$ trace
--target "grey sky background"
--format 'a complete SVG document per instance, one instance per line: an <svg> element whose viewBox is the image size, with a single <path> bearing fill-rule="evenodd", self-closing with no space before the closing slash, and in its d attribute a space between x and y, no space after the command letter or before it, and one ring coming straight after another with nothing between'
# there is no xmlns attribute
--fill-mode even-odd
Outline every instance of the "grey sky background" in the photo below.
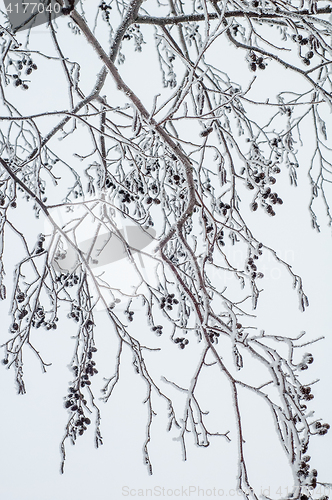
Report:
<svg viewBox="0 0 332 500"><path fill-rule="evenodd" d="M73 353L75 329L66 316L69 310L63 308L58 330L39 333L38 344L46 361L52 363L46 374L42 374L38 362L32 353L27 353L25 371L27 395L17 396L13 373L2 367L0 373L0 446L0 498L6 500L103 500L131 497L141 489L159 487L174 491L182 488L224 489L224 496L231 497L236 483L234 472L236 445L221 437L215 438L208 448L198 448L188 439L188 462L182 462L181 448L174 432L166 433L165 405L160 401L155 401L157 412L150 449L155 474L150 478L141 458L146 423L145 388L131 369L123 369L120 384L107 404L100 402L104 445L97 451L94 446L92 427L73 447L67 442L67 458L64 475L60 475L60 445L67 419L63 404L71 375L68 367ZM331 330L332 318L332 238L323 207L318 201L316 206L322 231L318 233L312 229L308 207L310 188L307 172L311 142L309 122L299 169L298 187L291 186L286 171L278 180L278 189L284 201L275 218L248 211L245 215L254 235L265 244L277 250L280 257L288 261L302 278L311 305L305 313L299 311L297 292L292 288L292 277L276 261L270 252L264 253L260 264L265 267L255 325L269 333L294 337L304 330L308 331L308 339L326 338L308 348L316 360L302 379L306 381L321 379L314 387L315 400L312 406L323 421L330 422L332 415L331 364L332 340ZM259 401L243 392L242 399L247 421L246 431L249 469L258 492L268 489L272 497L280 498L278 491L284 495L291 479L283 465L281 448L276 440L270 417ZM126 46L126 62L119 69L123 77L137 92L148 109L152 105L154 96L161 91L165 100L170 91L162 89L156 66L156 57L150 45L153 32L152 27L146 27L144 35L147 42L141 54ZM29 93L20 93L21 113L68 108L68 98L60 92L63 82L47 71L49 61L39 58L38 64L47 70L32 76ZM81 35L74 35L66 25L69 20L59 19L59 29L70 53L84 61L81 72L82 89L87 93L92 86L101 65L91 48L87 48ZM165 358L146 355L147 363L157 378L169 370L170 379L174 374L187 383L187 373L183 369L200 348L194 345L182 352L164 338ZM99 309L96 320L101 327L96 334L98 375L95 382L96 395L104 377L112 376L115 344L103 311ZM233 410L227 388L216 375L215 379L209 380L201 395L208 406L212 392L217 389L222 398L214 402L216 414L223 422L224 432L231 430ZM271 63L255 84L252 95L273 95L285 85L297 85L293 78ZM311 440L312 460L319 471L321 481L332 481L331 438L331 434ZM225 66L231 67L233 81L247 80L242 60L235 51L217 41L209 57L225 59ZM31 45L51 54L54 49L44 27L37 27L31 32ZM125 286L131 285L128 265L123 259L112 264L112 271ZM8 336L9 320L6 303L0 303L2 329L1 340ZM104 89L109 103L123 102L109 78ZM23 208L16 216L26 233L34 234L37 227L28 225ZM73 166L79 168L79 161L70 155L74 145L63 141L63 150ZM247 363L253 377L259 377L256 365ZM106 48L108 34L96 30ZM84 134L77 145L85 152ZM45 131L56 119L45 119ZM250 203L249 193L243 190L242 197ZM192 490L190 498L202 498ZM332 127L331 115L327 115L327 124ZM24 44L25 33L17 35ZM8 271L6 281L11 282L12 276ZM254 475L258 463L260 475ZM211 415L211 425L217 424ZM176 404L183 404L180 397Z"/></svg>

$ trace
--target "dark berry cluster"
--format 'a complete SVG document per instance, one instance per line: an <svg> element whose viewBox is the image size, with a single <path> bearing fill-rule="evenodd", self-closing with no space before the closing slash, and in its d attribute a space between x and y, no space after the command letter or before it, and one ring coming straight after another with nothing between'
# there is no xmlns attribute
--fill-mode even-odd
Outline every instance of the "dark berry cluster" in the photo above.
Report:
<svg viewBox="0 0 332 500"><path fill-rule="evenodd" d="M306 453L308 449L308 439L302 439L301 442L301 449L302 453ZM309 459L310 461L310 456Z"/></svg>
<svg viewBox="0 0 332 500"><path fill-rule="evenodd" d="M84 431L87 430L86 424L87 425L88 425L92 422L91 421L88 417L81 416L83 417L79 418L75 421L75 425L78 430L78 434L81 435L83 435Z"/></svg>
<svg viewBox="0 0 332 500"><path fill-rule="evenodd" d="M260 278L264 277L263 273L259 272L257 274L257 265L255 264L255 260L258 260L260 255L261 256L263 252L262 251L263 244L259 242L257 249L257 251L250 256L247 261L245 269L249 272L252 279ZM242 324L239 328L237 325L237 329L242 327Z"/></svg>
<svg viewBox="0 0 332 500"><path fill-rule="evenodd" d="M154 181L149 187L149 188L153 194L153 195L157 195L159 193L159 189L157 184Z"/></svg>
<svg viewBox="0 0 332 500"><path fill-rule="evenodd" d="M161 325L157 325L152 327L152 331L154 331L158 336L162 335L163 331L162 333L163 326Z"/></svg>
<svg viewBox="0 0 332 500"><path fill-rule="evenodd" d="M292 37L293 41L297 43L299 45L300 49L300 57L302 58L302 62L306 65L310 65L311 64L311 60L314 56L314 51L316 52L320 45L319 41L312 35L308 37L304 37L300 34L294 34ZM306 47L310 50L304 55L302 55L302 48L303 48Z"/></svg>
<svg viewBox="0 0 332 500"><path fill-rule="evenodd" d="M251 257L250 257L247 262L247 269L250 270L250 269L255 272L257 271L257 267L255 263L254 264L254 259Z"/></svg>
<svg viewBox="0 0 332 500"><path fill-rule="evenodd" d="M67 396L64 404L65 408L69 409L74 412L83 413L83 409L81 407L81 403L86 404L87 402L84 398L83 394L80 393L78 388L73 387L69 387L68 392L69 390L69 392L68 396Z"/></svg>
<svg viewBox="0 0 332 500"><path fill-rule="evenodd" d="M10 65L15 65L17 73L12 74L13 82L14 86L17 87L21 86L22 89L27 90L29 87L22 78L22 72L24 68L24 66L26 66L26 70L25 71L26 75L30 75L33 71L33 70L37 70L37 66L30 57L28 57L24 56L23 59L15 62L12 60L8 61Z"/></svg>
<svg viewBox="0 0 332 500"><path fill-rule="evenodd" d="M260 56L258 58L254 52L250 52L249 55L249 62L250 60L249 66L252 71L256 71L257 67L262 70L264 70L266 67L266 62L264 62L264 58Z"/></svg>
<svg viewBox="0 0 332 500"><path fill-rule="evenodd" d="M181 349L184 349L185 347L189 342L189 340L184 338L178 338L178 337L174 339L174 343L178 344Z"/></svg>
<svg viewBox="0 0 332 500"><path fill-rule="evenodd" d="M168 181L170 185L172 185L174 184L179 187L180 185L181 184L185 182L185 178L176 171L175 171L171 168L169 172L169 174Z"/></svg>
<svg viewBox="0 0 332 500"><path fill-rule="evenodd" d="M328 431L330 429L330 425L327 423L322 423L318 421L316 422L315 422L314 426L317 431L316 433L317 433L320 435L325 435Z"/></svg>
<svg viewBox="0 0 332 500"><path fill-rule="evenodd" d="M90 376L94 376L93 375L98 373L98 371L95 367L96 363L92 359L94 351L95 352L97 352L97 349L95 347L91 347L88 352L87 355L88 361L85 367L84 373L81 378L82 378L81 383L81 387L85 387L85 385L91 385L91 381L89 380Z"/></svg>
<svg viewBox="0 0 332 500"><path fill-rule="evenodd" d="M19 329L19 325L16 321L12 324L11 329L11 333L14 333L18 331Z"/></svg>
<svg viewBox="0 0 332 500"><path fill-rule="evenodd" d="M88 318L85 322L85 324L84 325L87 330L91 330L95 325L92 319ZM90 351L93 352L95 351Z"/></svg>
<svg viewBox="0 0 332 500"><path fill-rule="evenodd" d="M91 383L90 379L89 381L89 376L93 376L93 375L98 373L98 371L95 367L96 363L92 360L86 364L85 373L82 377L82 379L81 386L84 387L84 385L90 385Z"/></svg>
<svg viewBox="0 0 332 500"><path fill-rule="evenodd" d="M13 77L14 80L13 81L14 86L17 87L21 86L24 90L27 90L29 88L27 84L23 82L19 76L20 75L14 74Z"/></svg>
<svg viewBox="0 0 332 500"><path fill-rule="evenodd" d="M141 180L137 180L135 184L136 184L135 188L137 193L143 194L145 193L142 181Z"/></svg>
<svg viewBox="0 0 332 500"><path fill-rule="evenodd" d="M23 61L22 61L25 66L27 66L26 71L26 75L30 75L33 71L33 70L37 70L37 66L33 61L31 58L24 58ZM23 68L23 66L18 69L22 70Z"/></svg>
<svg viewBox="0 0 332 500"><path fill-rule="evenodd" d="M124 203L128 203L128 204L135 199L129 192L122 189L120 190L119 191L119 195L122 195L121 202Z"/></svg>
<svg viewBox="0 0 332 500"><path fill-rule="evenodd" d="M124 36L123 37L124 40L131 40L133 36L132 35L130 32L126 32Z"/></svg>
<svg viewBox="0 0 332 500"><path fill-rule="evenodd" d="M26 294L23 292L18 288L17 290L16 297L17 302L20 303L24 302L24 301L26 298Z"/></svg>
<svg viewBox="0 0 332 500"><path fill-rule="evenodd" d="M56 277L56 282L57 282L66 287L72 287L77 284L79 283L79 276L75 274L67 273L61 273L60 275Z"/></svg>
<svg viewBox="0 0 332 500"><path fill-rule="evenodd" d="M230 210L231 206L227 203L225 203L221 201L219 203L219 207L221 212L223 216L227 216L228 210Z"/></svg>
<svg viewBox="0 0 332 500"><path fill-rule="evenodd" d="M162 203L161 202L159 198L155 198L153 199L150 195L148 198L147 196L146 202L147 204L151 204L153 201L153 203L158 205L158 204Z"/></svg>
<svg viewBox="0 0 332 500"><path fill-rule="evenodd" d="M76 199L83 196L83 194L82 190L73 190L73 192L75 199Z"/></svg>
<svg viewBox="0 0 332 500"><path fill-rule="evenodd" d="M175 298L175 294L172 293L162 297L160 303L160 308L163 309L172 310L174 305L178 304L179 303L177 299Z"/></svg>
<svg viewBox="0 0 332 500"><path fill-rule="evenodd" d="M314 397L314 396L311 392L311 387L307 386L301 386L300 389L301 396L300 397L305 400L308 401L312 400Z"/></svg>
<svg viewBox="0 0 332 500"><path fill-rule="evenodd" d="M216 331L212 330L209 330L208 333L209 338L211 342L212 343L216 342L216 343L218 342L218 338L220 335L220 333Z"/></svg>
<svg viewBox="0 0 332 500"><path fill-rule="evenodd" d="M176 173L173 177L174 182L177 186L178 185L180 184L180 180L182 182L184 182L184 179L180 179L182 178L177 174Z"/></svg>
<svg viewBox="0 0 332 500"><path fill-rule="evenodd" d="M315 489L317 485L317 479L318 473L316 469L314 469L310 470L309 462L311 457L307 455L306 455L302 457L302 460L299 465L299 469L297 473L298 477L306 478L307 479L306 483L311 489ZM301 500L309 500L308 496L304 494L303 493L300 497Z"/></svg>
<svg viewBox="0 0 332 500"><path fill-rule="evenodd" d="M262 198L266 200L267 200L274 205L278 203L279 205L283 204L283 200L280 198L276 192L272 193L270 188L268 187L264 193L262 194ZM267 207L267 211L269 211L269 208L268 210L269 204Z"/></svg>
<svg viewBox="0 0 332 500"><path fill-rule="evenodd" d="M113 8L109 5L107 5L105 1L102 1L100 5L99 4L99 8L102 12L104 16L106 21L109 22L110 11L109 13L109 11Z"/></svg>
<svg viewBox="0 0 332 500"><path fill-rule="evenodd" d="M107 5L105 1L102 1L100 5L99 4L99 8L103 11L106 11L107 10L112 8L108 5Z"/></svg>
<svg viewBox="0 0 332 500"><path fill-rule="evenodd" d="M272 185L276 183L276 179L272 176L264 176L266 175L262 172L261 172L260 176L255 178L255 182L261 186L263 185L263 186L267 183ZM264 175L262 175L263 173Z"/></svg>
<svg viewBox="0 0 332 500"><path fill-rule="evenodd" d="M124 40L129 40L133 39L133 40L135 44L135 51L141 52L142 48L142 45L144 42L142 34L140 30L140 26L138 24L134 24L129 27L123 37Z"/></svg>
<svg viewBox="0 0 332 500"><path fill-rule="evenodd" d="M207 233L209 233L214 230L213 229L214 227L211 222L208 218L206 214L206 213L203 212L202 217L205 223L205 228ZM227 211L226 212L227 214Z"/></svg>
<svg viewBox="0 0 332 500"><path fill-rule="evenodd" d="M299 43L301 46L306 45L309 43L309 39L304 37L300 34L296 35L293 35L292 38L295 42Z"/></svg>
<svg viewBox="0 0 332 500"><path fill-rule="evenodd" d="M36 328L44 327L47 330L55 329L57 328L57 324L58 318L54 318L52 321L48 321L44 318L46 318L46 314L44 308L44 307L39 304L38 304L32 316L31 324Z"/></svg>
<svg viewBox="0 0 332 500"><path fill-rule="evenodd" d="M160 168L160 164L158 158L157 160L153 160L148 163L147 162L146 169L147 174L151 173L151 171L153 172L159 169Z"/></svg>
<svg viewBox="0 0 332 500"><path fill-rule="evenodd" d="M110 176L107 176L105 180L105 184L106 188L111 189L111 188L114 189L116 188L116 186L113 182Z"/></svg>
<svg viewBox="0 0 332 500"><path fill-rule="evenodd" d="M131 322L133 321L134 311L129 310L125 310L124 312L127 316L128 320Z"/></svg>
<svg viewBox="0 0 332 500"><path fill-rule="evenodd" d="M318 473L316 469L314 469L311 471L310 478L309 487L313 489L315 489L317 485L317 477Z"/></svg>
<svg viewBox="0 0 332 500"><path fill-rule="evenodd" d="M258 205L257 198L261 198L262 206L266 211L269 215L274 216L275 212L273 209L272 205L283 204L283 200L280 198L276 192L272 193L270 185L276 184L276 179L269 172L259 172L256 168L253 172L253 181L248 179L247 183L247 187L251 190L255 188L254 183L259 191L254 200L251 204L251 208L254 212L258 209ZM275 173L280 173L280 167L274 167L270 170Z"/></svg>
<svg viewBox="0 0 332 500"><path fill-rule="evenodd" d="M45 323L45 312L43 306L39 305L38 306L33 315L32 321L32 325L37 328L38 328L44 325Z"/></svg>
<svg viewBox="0 0 332 500"><path fill-rule="evenodd" d="M73 318L76 322L79 322L81 318L81 309L77 304L73 303L71 305L71 311L68 315L69 318Z"/></svg>
<svg viewBox="0 0 332 500"><path fill-rule="evenodd" d="M76 397L78 400L80 397L78 390L72 387L71 387L67 390L69 390L70 394L68 395L64 404L65 408L70 409L72 409L72 411L77 411L78 409Z"/></svg>
<svg viewBox="0 0 332 500"><path fill-rule="evenodd" d="M299 465L299 469L297 473L298 477L305 477L305 478L309 476L310 464L309 466L308 460L310 460L310 457L303 457L307 459L305 460L303 459ZM302 499L302 496L306 496L307 495L302 495L301 497Z"/></svg>
<svg viewBox="0 0 332 500"><path fill-rule="evenodd" d="M43 236L41 233L37 241L36 245L35 254L39 254L44 252L46 250L43 247L43 243L45 240L44 234Z"/></svg>
<svg viewBox="0 0 332 500"><path fill-rule="evenodd" d="M271 140L271 144L272 146L277 148L278 147L282 144L282 139L279 137L275 137Z"/></svg>
<svg viewBox="0 0 332 500"><path fill-rule="evenodd" d="M218 234L217 239L218 243L222 246L225 246L224 237L224 231L222 230L220 230Z"/></svg>
<svg viewBox="0 0 332 500"><path fill-rule="evenodd" d="M23 307L21 311L19 311L18 315L18 319L21 320L26 316L28 315L28 311L24 308Z"/></svg>
<svg viewBox="0 0 332 500"><path fill-rule="evenodd" d="M298 364L298 369L303 370L304 370L308 369L308 365L313 363L314 359L311 353L306 353L303 358L301 363Z"/></svg>
<svg viewBox="0 0 332 500"><path fill-rule="evenodd" d="M309 51L303 59L303 63L306 65L310 65L311 61L310 61L313 57L314 55L313 51Z"/></svg>

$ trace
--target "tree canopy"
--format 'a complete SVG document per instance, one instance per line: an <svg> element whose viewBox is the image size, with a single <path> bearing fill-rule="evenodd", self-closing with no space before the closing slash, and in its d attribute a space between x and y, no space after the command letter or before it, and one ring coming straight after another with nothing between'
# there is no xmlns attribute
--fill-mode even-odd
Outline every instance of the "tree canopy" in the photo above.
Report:
<svg viewBox="0 0 332 500"><path fill-rule="evenodd" d="M313 230L332 223L329 201L332 166L328 132L331 125L331 9L329 1L210 0L120 1L100 2L44 0L38 14L26 3L29 16L15 24L10 2L1 13L0 210L0 295L11 321L3 343L5 367L14 371L19 394L26 393L24 355L31 349L45 372L49 364L40 348L40 332L66 328L75 337L68 392L63 401L69 416L61 446L63 473L68 439L74 444L95 420L95 445L102 445L101 409L98 400L98 335L111 335L114 370L102 387L103 399L108 402L120 381L123 364L135 372L145 387L146 433L142 446L143 458L149 473L154 472L149 450L154 423L156 399L164 402L168 431L174 433L186 460L188 439L205 448L215 439L237 442L237 487L247 499L259 497L251 483L246 460L242 392L263 401L293 475L292 498L316 497L317 471L309 466L308 446L311 436L326 434L330 426L312 412L312 382L302 378L314 360L309 346L322 336L306 339L304 331L277 335L257 328L255 314L264 286L263 260L266 254L289 275L303 311L309 303L299 271L254 232L252 220L276 220L287 202L282 194L286 179L295 187L301 170L308 174L308 204ZM235 429L210 429L199 389L219 378L227 384ZM171 364L181 354L188 383L156 375L149 362L155 355ZM174 392L185 398L179 409ZM97 323L100 310L108 325ZM258 380L251 375L258 370Z"/></svg>

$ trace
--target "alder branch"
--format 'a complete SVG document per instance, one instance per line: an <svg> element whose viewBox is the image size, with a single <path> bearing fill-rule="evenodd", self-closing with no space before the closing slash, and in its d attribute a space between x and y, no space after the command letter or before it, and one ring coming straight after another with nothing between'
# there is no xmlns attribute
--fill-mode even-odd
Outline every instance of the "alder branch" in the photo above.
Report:
<svg viewBox="0 0 332 500"><path fill-rule="evenodd" d="M313 13L306 9L295 11L282 11L279 9L272 13L244 11L226 11L222 14L224 18L251 18L262 21L266 20L270 21L275 20L284 22L293 13L299 16L319 14L330 14L332 10L330 6L317 9L317 12ZM139 16L136 17L133 22L140 24L150 24L160 26L164 26L170 24L179 24L189 22L198 22L206 20L205 14L185 14L183 15L175 15L167 17ZM219 18L221 14L210 12L207 14L209 20L215 20Z"/></svg>

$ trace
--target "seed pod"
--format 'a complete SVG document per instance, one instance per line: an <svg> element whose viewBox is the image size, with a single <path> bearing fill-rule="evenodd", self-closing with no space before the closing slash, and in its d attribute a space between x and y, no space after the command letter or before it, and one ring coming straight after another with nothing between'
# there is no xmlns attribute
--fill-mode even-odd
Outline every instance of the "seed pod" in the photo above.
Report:
<svg viewBox="0 0 332 500"><path fill-rule="evenodd" d="M1 284L0 287L0 298L1 300L5 300L6 298L6 289L5 285Z"/></svg>
<svg viewBox="0 0 332 500"><path fill-rule="evenodd" d="M209 135L213 130L213 128L211 127L209 127L207 128L200 133L201 138L202 137L205 137Z"/></svg>

